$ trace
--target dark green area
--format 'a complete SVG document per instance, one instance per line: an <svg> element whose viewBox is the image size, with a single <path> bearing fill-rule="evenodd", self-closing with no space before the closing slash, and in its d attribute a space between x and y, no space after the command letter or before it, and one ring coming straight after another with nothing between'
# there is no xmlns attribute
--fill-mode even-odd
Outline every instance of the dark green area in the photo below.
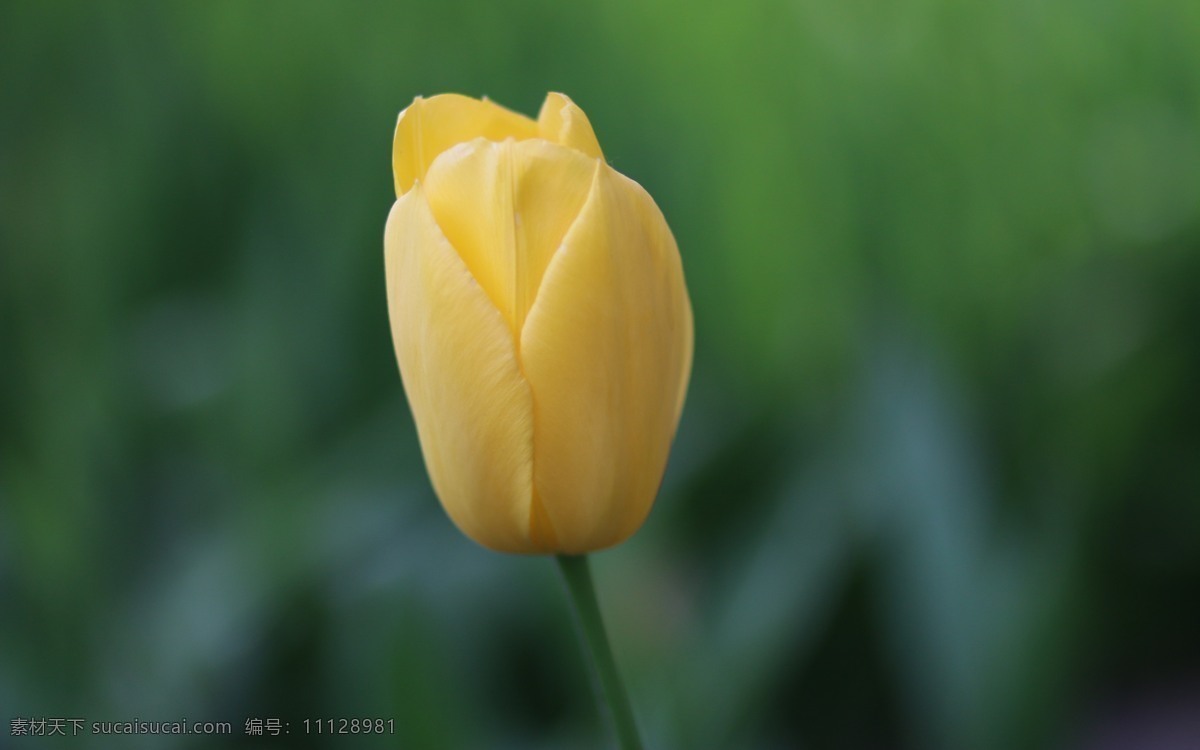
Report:
<svg viewBox="0 0 1200 750"><path fill-rule="evenodd" d="M1200 747L1200 2L1185 0L676 2L322 3L223 0L185 3L6 3L0 13L0 721L0 747L50 747L51 739L9 737L12 717L232 721L237 747L596 748L605 740L553 561L487 553L455 531L432 496L394 362L383 293L382 230L391 203L390 138L396 115L416 95L458 90L534 114L547 90L563 90L586 110L612 165L645 185L664 210L681 247L696 316L696 363L689 399L661 497L646 526L627 544L592 560L610 634L648 745L655 748L1148 749L1164 735ZM303 718L393 717L395 737L335 741L301 731ZM91 738L71 747L212 748L212 738ZM243 738L246 718L289 720L289 738Z"/></svg>

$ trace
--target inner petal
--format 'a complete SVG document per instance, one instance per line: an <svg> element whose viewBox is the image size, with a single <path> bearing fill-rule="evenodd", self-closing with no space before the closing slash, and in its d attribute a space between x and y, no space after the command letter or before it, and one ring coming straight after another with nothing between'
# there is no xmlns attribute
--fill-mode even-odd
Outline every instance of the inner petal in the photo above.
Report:
<svg viewBox="0 0 1200 750"><path fill-rule="evenodd" d="M586 200L600 162L570 148L538 139L517 141L510 138L498 143L480 138L451 148L438 157L427 172L424 188L435 219L474 277L504 317L516 342L548 265Z"/></svg>
<svg viewBox="0 0 1200 750"><path fill-rule="evenodd" d="M439 154L454 145L480 137L496 141L511 137L518 139L532 138L538 136L538 125L531 119L503 107L489 100L480 100L457 94L442 94L425 99L418 96L399 116L393 142L393 170L397 197L401 196L411 188L414 181L423 179L429 167Z"/></svg>
<svg viewBox="0 0 1200 750"><path fill-rule="evenodd" d="M565 95L553 92L547 95L539 114L537 124L540 138L573 148L591 157L604 158L591 125L585 113Z"/></svg>

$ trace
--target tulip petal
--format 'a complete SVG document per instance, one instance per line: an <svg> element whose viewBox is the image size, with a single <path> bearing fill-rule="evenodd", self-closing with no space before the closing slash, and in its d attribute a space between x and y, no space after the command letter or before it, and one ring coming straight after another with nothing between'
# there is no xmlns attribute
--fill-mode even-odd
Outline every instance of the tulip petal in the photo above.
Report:
<svg viewBox="0 0 1200 750"><path fill-rule="evenodd" d="M399 115L393 141L393 171L397 198L408 191L416 180L423 180L426 172L437 156L453 145L481 137L498 142L510 137L520 140L538 137L538 125L532 120L486 99L480 100L456 94L442 94L425 99L418 97Z"/></svg>
<svg viewBox="0 0 1200 750"><path fill-rule="evenodd" d="M531 509L532 409L530 390L520 371L511 335L502 319L435 222L420 182L393 205L384 234L389 315L400 370L433 487L450 517L463 532L482 545L499 551L530 552L542 550L530 539Z"/></svg>
<svg viewBox="0 0 1200 750"><path fill-rule="evenodd" d="M435 219L474 277L504 317L515 343L542 281L544 271L585 202L599 163L575 150L541 140L493 142L479 139L450 148L436 159L425 177L424 188Z"/></svg>
<svg viewBox="0 0 1200 750"><path fill-rule="evenodd" d="M540 138L575 149L592 158L604 158L592 126L585 113L565 95L551 92L547 96L540 111L537 123Z"/></svg>
<svg viewBox="0 0 1200 750"><path fill-rule="evenodd" d="M642 524L657 494L680 413L691 363L693 322L677 246L656 204L640 186L605 166L597 171L589 198L547 270L521 335L520 363L534 395L534 487L557 536L559 551L579 554L622 542Z"/></svg>
<svg viewBox="0 0 1200 750"><path fill-rule="evenodd" d="M675 421L676 427L682 415L690 380L694 356L694 316L690 298L685 289L682 298L682 307L680 314L684 322L685 329L683 336L685 343L683 365L680 372L680 379L677 385L675 409Z"/></svg>

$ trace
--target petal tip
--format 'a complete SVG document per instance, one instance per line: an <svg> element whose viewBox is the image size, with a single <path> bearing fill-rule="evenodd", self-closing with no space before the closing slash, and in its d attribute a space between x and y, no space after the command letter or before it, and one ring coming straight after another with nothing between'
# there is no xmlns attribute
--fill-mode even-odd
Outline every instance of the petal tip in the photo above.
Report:
<svg viewBox="0 0 1200 750"><path fill-rule="evenodd" d="M574 149L592 157L603 158L603 154L589 120L583 110L565 95L557 92L550 92L546 96L538 116L539 137Z"/></svg>

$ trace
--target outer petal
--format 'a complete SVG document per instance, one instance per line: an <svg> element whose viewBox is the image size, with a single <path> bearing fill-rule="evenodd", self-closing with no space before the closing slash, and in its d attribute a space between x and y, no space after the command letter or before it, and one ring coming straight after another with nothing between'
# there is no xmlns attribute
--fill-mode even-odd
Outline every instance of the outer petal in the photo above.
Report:
<svg viewBox="0 0 1200 750"><path fill-rule="evenodd" d="M540 138L575 149L592 158L603 158L602 152L589 120L581 109L565 95L553 92L548 94L540 111L537 124Z"/></svg>
<svg viewBox="0 0 1200 750"><path fill-rule="evenodd" d="M538 552L530 541L532 433L531 396L516 359L512 338L504 322L435 223L420 183L394 204L385 230L385 256L389 312L398 362L428 470L436 492L450 517L465 534L486 547L507 552Z"/></svg>
<svg viewBox="0 0 1200 750"><path fill-rule="evenodd" d="M534 396L534 485L562 552L581 553L614 545L631 535L644 521L659 487L678 420L691 362L692 320L677 246L656 204L640 186L605 166L597 171L590 198L549 266L520 338L522 366Z"/></svg>
<svg viewBox="0 0 1200 750"><path fill-rule="evenodd" d="M517 142L510 139L500 143L479 139L450 148L432 164L423 185L435 220L508 324L514 342L537 294L545 269L583 206L599 163L572 149L538 139Z"/></svg>
<svg viewBox="0 0 1200 750"><path fill-rule="evenodd" d="M399 198L418 180L423 180L427 170L439 154L454 145L480 137L496 141L508 138L525 139L538 137L538 124L523 115L511 111L489 100L479 100L456 94L444 94L425 99L418 97L399 115L393 143L393 170L396 193Z"/></svg>

